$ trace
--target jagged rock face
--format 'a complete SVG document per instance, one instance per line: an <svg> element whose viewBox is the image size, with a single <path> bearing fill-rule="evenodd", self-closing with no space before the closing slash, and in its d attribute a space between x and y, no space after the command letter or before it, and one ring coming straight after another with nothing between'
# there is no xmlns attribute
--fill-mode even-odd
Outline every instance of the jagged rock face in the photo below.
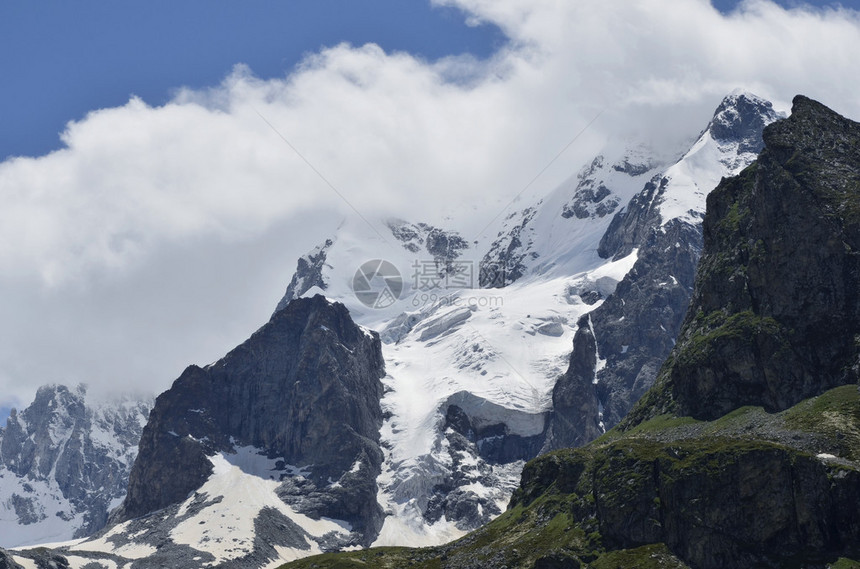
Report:
<svg viewBox="0 0 860 569"><path fill-rule="evenodd" d="M534 230L529 225L537 212L537 208L533 207L524 210L518 214L512 214L506 221L512 220L519 214L519 221L506 232L499 235L481 261L479 269L479 287L484 288L503 288L521 278L525 273L527 259L537 259L538 254L531 250L533 243L531 234Z"/></svg>
<svg viewBox="0 0 860 569"><path fill-rule="evenodd" d="M505 409L471 393L463 391L451 395L442 405L440 410L444 418L439 428L440 433L436 450L431 459L438 466L432 470L432 483L425 499L419 495L409 497L421 501L421 515L428 524L451 523L460 530L469 531L481 526L501 514L510 495L516 486L524 462L537 455L545 439L544 414Z"/></svg>
<svg viewBox="0 0 860 569"><path fill-rule="evenodd" d="M530 459L536 455L540 447L544 437L543 433L530 436L523 436L510 432L510 428L503 422L488 423L484 421L478 422L473 421L465 411L455 404L450 404L446 411L443 432L450 434L455 433L466 440L474 446L474 455L494 465L505 464L517 461Z"/></svg>
<svg viewBox="0 0 860 569"><path fill-rule="evenodd" d="M578 446L594 438L592 407L595 396L600 402L604 427L608 429L619 423L654 382L662 364L674 345L692 296L696 269L702 250L702 225L691 221L701 219L702 213L694 210L685 218L663 219L662 206L672 189L674 171L671 167L667 172L653 177L613 220L600 242L598 253L605 258L621 259L636 251L637 259L633 267L601 305L590 313L590 320L580 326L575 339L570 369L556 386L556 392L570 393L565 413L555 412L552 421L553 436L547 449ZM751 161L756 150L762 147L762 128L778 118L770 103L750 95L740 94L726 97L717 109L700 142L710 136L720 152L720 163L715 165L727 172ZM597 366L590 348L579 350L575 343L580 340L595 343L596 354L603 362ZM577 377L590 375L594 386Z"/></svg>
<svg viewBox="0 0 860 569"><path fill-rule="evenodd" d="M328 238L325 242L306 255L299 258L296 270L292 277L284 295L277 305L275 312L282 310L291 301L302 296L312 288L317 287L322 290L326 290L327 286L323 274L326 263L328 250L335 243Z"/></svg>
<svg viewBox="0 0 860 569"><path fill-rule="evenodd" d="M412 224L401 220L390 220L386 223L392 234L408 252L417 253L425 252L429 254L435 265L434 269L436 277L443 278L460 270L456 261L469 246L467 241L455 231L447 231L425 223Z"/></svg>
<svg viewBox="0 0 860 569"><path fill-rule="evenodd" d="M119 521L131 519L182 501L205 482L213 470L209 457L219 451L232 452L238 446L248 445L267 451L270 457L278 457L297 468L306 467L305 484L310 492L301 493L303 500L292 500L310 515L346 520L370 542L381 525L382 512L376 502L376 481L383 456L378 444L382 415L380 402L384 372L379 337L354 325L345 307L318 296L293 300L245 342L216 363L205 368L190 366L166 393L160 395L141 439L140 454L132 470L128 497L115 518ZM283 497L291 495L290 479L284 475ZM326 491L332 480L342 483Z"/></svg>
<svg viewBox="0 0 860 569"><path fill-rule="evenodd" d="M564 376L555 385L552 396L553 405L546 445L547 450L567 446L581 446L595 439L603 432L598 420L600 413L599 403L593 389L594 372L597 362L597 349L592 327L588 315L582 317L574 341L574 350L571 355L569 367Z"/></svg>
<svg viewBox="0 0 860 569"><path fill-rule="evenodd" d="M603 367L595 372L595 390L603 408L602 419L607 430L617 424L652 385L665 358L673 347L692 295L696 264L701 253L701 229L678 220L674 220L663 227L663 231L653 232L643 247L633 268L618 285L615 292L590 315L600 355L605 361Z"/></svg>
<svg viewBox="0 0 860 569"><path fill-rule="evenodd" d="M838 556L857 556L856 536L860 528L860 473L854 468L839 469L810 454L768 442L713 439L680 440L665 444L633 438L623 439L588 452L576 451L564 456L549 456L526 465L521 486L512 499L511 507L528 506L543 495L555 495L571 512L578 529L599 538L601 546L609 550L632 550L652 544L666 544L673 554L696 569L721 569L727 567L771 567L808 566L812 562L834 561Z"/></svg>
<svg viewBox="0 0 860 569"><path fill-rule="evenodd" d="M130 469L137 451L137 445L151 405L148 400L89 404L84 387L71 390L64 386L53 385L40 388L32 404L19 413L13 409L5 427L0 430L0 475L4 480L0 485L1 499L10 504L21 527L7 533L15 533L18 544L57 536L56 529L42 529L42 525L51 525L51 518L59 518L69 525L67 537L84 537L104 527L111 505L125 496Z"/></svg>
<svg viewBox="0 0 860 569"><path fill-rule="evenodd" d="M762 138L762 132L765 127L778 117L774 111L770 102L750 97L745 94L734 94L725 98L718 107L713 118L708 127L709 132L715 140L737 143L739 145L738 154L749 153L758 154L764 146Z"/></svg>
<svg viewBox="0 0 860 569"><path fill-rule="evenodd" d="M609 258L620 259L627 256L638 246L644 243L648 236L661 221L658 210L655 206L655 201L670 181L666 177L656 176L645 185L643 190L630 201L623 211L616 214L598 246L598 254L603 258Z"/></svg>
<svg viewBox="0 0 860 569"><path fill-rule="evenodd" d="M461 408L452 404L447 409L443 431L451 464L450 472L433 487L431 495L423 514L428 523L436 523L442 518L455 523L460 529L472 529L490 521L503 511L492 497L480 495L473 490L474 484L498 488L500 482L491 465L521 460L522 456L506 456L505 450L510 450L513 445L505 443L506 436L504 424L481 428L475 427L468 416Z"/></svg>
<svg viewBox="0 0 860 569"><path fill-rule="evenodd" d="M760 405L771 411L782 410L829 387L857 382L860 375L860 125L805 97L795 98L792 116L765 129L765 148L757 162L735 178L724 181L709 197L705 234L705 251L698 273L695 295L677 346L661 373L661 383L665 383L660 406L700 418L714 418L743 405Z"/></svg>
<svg viewBox="0 0 860 569"><path fill-rule="evenodd" d="M604 156L598 156L592 162L579 176L579 183L571 201L562 208L562 217L567 218L575 217L579 219L585 219L593 216L602 217L613 213L620 203L616 196L611 196L611 191L602 180L597 179L596 174L604 165ZM612 166L615 170L635 176L643 173L650 169L648 165L631 165L626 159L624 163Z"/></svg>
<svg viewBox="0 0 860 569"><path fill-rule="evenodd" d="M24 569L21 565L15 562L8 553L8 552L0 548L0 569Z"/></svg>

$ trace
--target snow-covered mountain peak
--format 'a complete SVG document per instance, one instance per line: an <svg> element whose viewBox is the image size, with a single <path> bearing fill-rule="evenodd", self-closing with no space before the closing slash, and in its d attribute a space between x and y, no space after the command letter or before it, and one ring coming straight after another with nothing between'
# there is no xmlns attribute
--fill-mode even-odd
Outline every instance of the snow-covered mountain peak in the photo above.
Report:
<svg viewBox="0 0 860 569"><path fill-rule="evenodd" d="M667 163L641 144L607 147L565 182L535 202L502 218L489 232L495 237L488 241L419 222L387 219L384 243L363 220L349 220L325 244L306 257L319 260L305 282L315 282L328 298L345 303L355 321L379 332L386 364L383 437L385 453L379 501L389 515L376 543L435 542L457 536L483 520L508 498L499 488L512 488L520 462L534 455L544 443L555 382L566 367L579 318L600 307L638 260L638 241L664 221L704 209L704 195L731 169L744 141L710 135L712 124L743 130L752 118L749 95L729 96L698 142L677 163ZM630 236L629 245L612 253L609 261L599 254L601 241L620 220L643 232L640 237ZM484 474L470 479L462 461L466 460ZM683 200L678 214L666 208ZM297 274L312 263L299 264Z"/></svg>
<svg viewBox="0 0 860 569"><path fill-rule="evenodd" d="M607 147L577 173L536 203L506 218L481 261L480 286L486 288L499 288L507 286L531 274L543 278L554 275L568 275L593 268L603 262L597 254L598 244L616 212L636 194L650 178L667 165L641 144L629 144L615 148Z"/></svg>
<svg viewBox="0 0 860 569"><path fill-rule="evenodd" d="M636 255L609 264L596 254L597 244L615 212L662 166L640 146L601 154L541 200L500 220L493 243L419 221L385 220L381 232L360 219L348 219L338 231L300 261L287 293L301 289L295 283L311 284L303 296L322 291L329 298L345 304L356 322L379 332L386 366L382 444L385 453L378 500L388 514L376 544L435 543L458 536L502 512L524 461L536 455L543 444L553 385L567 364L575 324L581 315L599 305L635 262ZM515 279L508 277L503 288L484 289L492 255L502 241L510 252L526 256L522 273ZM279 308L291 301L286 295Z"/></svg>
<svg viewBox="0 0 860 569"><path fill-rule="evenodd" d="M754 161L763 146L762 131L765 126L785 116L774 110L771 102L745 91L737 91L722 100L708 126L694 145L679 162L665 172L661 192L658 198L663 226L675 219L682 219L690 223L700 223L705 211L705 197L723 178L734 175Z"/></svg>
<svg viewBox="0 0 860 569"><path fill-rule="evenodd" d="M770 102L744 91L739 91L723 99L706 127L692 146L677 162L650 178L643 190L632 199L624 209L617 214L600 242L599 251L601 257L619 258L627 255L634 249L643 245L655 227L664 227L676 221L694 225L700 224L704 215L707 195L723 177L734 175L754 161L763 144L762 137L763 127L784 116L774 110Z"/></svg>
<svg viewBox="0 0 860 569"><path fill-rule="evenodd" d="M738 145L736 150L738 154L751 153L758 154L763 147L761 132L764 126L786 116L774 110L771 102L747 91L737 90L722 100L707 128L713 139L719 142Z"/></svg>

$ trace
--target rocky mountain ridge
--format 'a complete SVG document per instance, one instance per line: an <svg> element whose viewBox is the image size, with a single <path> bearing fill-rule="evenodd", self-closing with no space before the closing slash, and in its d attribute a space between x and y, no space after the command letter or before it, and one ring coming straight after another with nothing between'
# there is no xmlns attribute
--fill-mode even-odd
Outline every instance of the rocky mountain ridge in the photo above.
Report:
<svg viewBox="0 0 860 569"><path fill-rule="evenodd" d="M753 161L763 146L762 129L780 118L771 103L749 93L738 91L723 100L706 128L682 161L653 177L622 211L618 211L600 242L598 252L602 257L621 259L636 251L636 262L608 298L578 322L569 369L553 389L554 412L547 449L578 446L597 437L600 420L604 429L613 428L656 379L658 369L673 347L692 294L696 267L702 250L702 219L708 190L703 184L719 181L718 176L731 176Z"/></svg>
<svg viewBox="0 0 860 569"><path fill-rule="evenodd" d="M70 388L59 385L48 385L39 389L33 402L21 412L13 409L4 428L0 428L0 545L10 547L76 538L91 534L105 526L109 512L125 497L129 472L137 452L137 444L153 402L145 398L98 402L87 396L85 387Z"/></svg>

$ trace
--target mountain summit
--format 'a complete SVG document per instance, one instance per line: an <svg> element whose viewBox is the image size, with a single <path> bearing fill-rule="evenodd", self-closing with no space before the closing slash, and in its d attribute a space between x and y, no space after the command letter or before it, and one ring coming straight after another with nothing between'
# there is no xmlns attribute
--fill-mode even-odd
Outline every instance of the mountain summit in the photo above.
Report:
<svg viewBox="0 0 860 569"><path fill-rule="evenodd" d="M379 444L383 366L378 335L354 325L345 307L318 296L293 301L246 341L218 362L204 368L190 365L169 390L159 396L142 436L139 454L130 476L128 496L114 515L115 522L132 522L115 528L114 533L157 547L176 562L186 554L209 563L253 563L282 555L289 549L305 551L369 544L381 527L382 511L376 503L376 482L383 456ZM157 513L157 523L140 524L131 520ZM170 539L164 544L162 532L170 532Z"/></svg>

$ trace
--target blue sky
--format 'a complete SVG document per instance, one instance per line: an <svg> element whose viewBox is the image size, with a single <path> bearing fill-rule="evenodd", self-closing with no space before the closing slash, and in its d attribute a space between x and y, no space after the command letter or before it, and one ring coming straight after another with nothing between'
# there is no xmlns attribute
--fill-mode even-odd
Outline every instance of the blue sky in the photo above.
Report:
<svg viewBox="0 0 860 569"><path fill-rule="evenodd" d="M264 78L285 77L307 53L345 41L358 46L372 41L387 51L405 51L431 60L450 55L469 53L484 59L505 43L505 35L493 24L469 26L458 8L432 6L423 0L260 0L250 4L220 0L154 0L147 2L3 2L0 6L0 76L5 86L0 91L0 159L10 155L38 156L60 147L59 134L69 120L79 120L90 110L123 105L133 93L151 105L165 104L178 87L201 88L218 84L237 62L247 64L256 76ZM737 0L714 0L713 5L725 13L737 6ZM860 0L841 1L843 6L858 7ZM782 0L778 3L788 6L800 4L793 0ZM832 5L838 3L816 0L811 5Z"/></svg>
<svg viewBox="0 0 860 569"><path fill-rule="evenodd" d="M847 10L782 8L767 1L719 2L720 14L705 0L434 0L264 0L243 3L214 0L153 1L145 2L1 2L0 12L0 408L29 401L39 385L53 382L160 391L190 363L206 364L225 354L267 320L291 278L297 258L333 235L350 209L283 143L282 134L351 202L372 219L394 216L417 222L487 224L541 171L530 190L538 197L571 177L607 145L634 141L677 154L707 123L722 98L740 86L787 108L797 92L816 98L852 118L860 119L860 83L856 55L860 50L860 14ZM574 144L567 144L587 124L592 124ZM562 147L566 151L544 171ZM858 0L841 4L856 10ZM478 228L450 227L467 233Z"/></svg>
<svg viewBox="0 0 860 569"><path fill-rule="evenodd" d="M817 7L842 5L844 7L857 9L858 5L857 0L848 0L839 2L824 0L778 0L777 3L785 7L789 8L807 5ZM712 0L712 5L722 12L729 12L737 6L739 0Z"/></svg>
<svg viewBox="0 0 860 569"><path fill-rule="evenodd" d="M146 2L3 2L0 6L0 73L5 87L0 92L0 156L42 154L60 146L58 134L69 120L82 118L87 111L124 104L133 93L152 105L164 104L178 86L199 88L218 84L237 62L247 64L258 77L285 77L305 54L345 41L358 46L372 41L387 50L405 51L430 59L467 52L485 58L506 41L497 26L467 26L459 9L434 7L422 0L262 0L251 3L203 0L154 0Z"/></svg>

